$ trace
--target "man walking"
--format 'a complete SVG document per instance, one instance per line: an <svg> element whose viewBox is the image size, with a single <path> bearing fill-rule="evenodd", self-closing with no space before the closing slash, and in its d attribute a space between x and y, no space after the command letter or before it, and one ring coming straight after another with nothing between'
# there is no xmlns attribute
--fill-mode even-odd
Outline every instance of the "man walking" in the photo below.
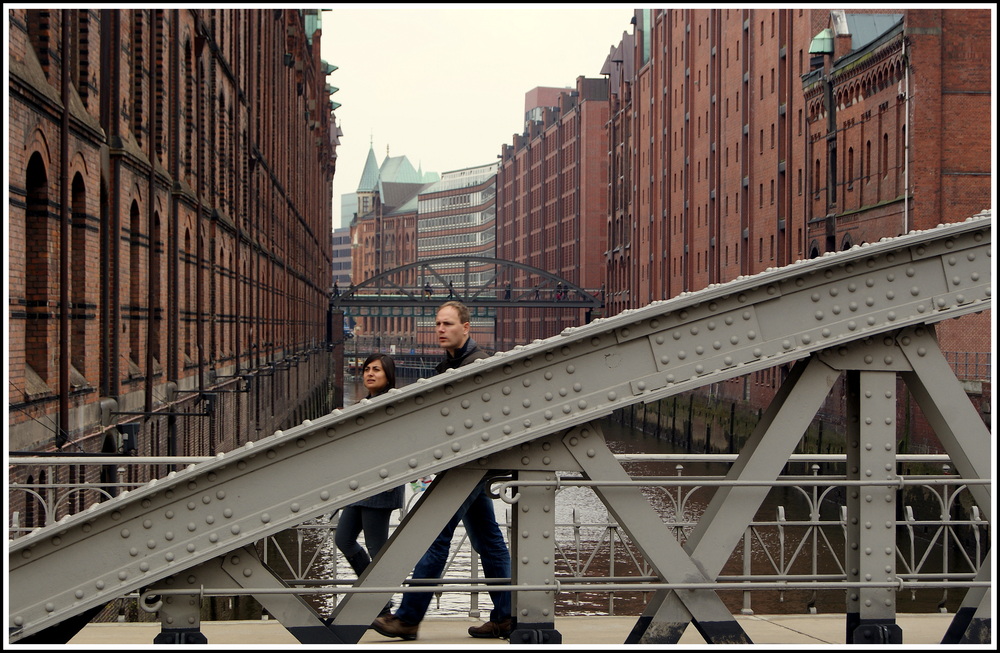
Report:
<svg viewBox="0 0 1000 653"><path fill-rule="evenodd" d="M510 554L495 517L493 502L486 490L485 482L477 486L444 528L414 568L412 575L413 579L440 578L447 560L452 538L459 521L463 522L472 545L480 557L484 573L487 578L509 578L511 574ZM439 307L436 318L436 331L439 343L446 353L446 359L435 368L437 373L469 364L473 361L487 356L470 336L470 313L465 305L457 301L449 301ZM416 639L418 629L432 598L432 593L404 593L399 609L393 614L381 615L370 626L381 635L409 640ZM512 630L511 609L511 595L509 591L491 591L490 595L494 605L489 621L479 626L470 627L468 631L472 637L489 638L507 638Z"/></svg>

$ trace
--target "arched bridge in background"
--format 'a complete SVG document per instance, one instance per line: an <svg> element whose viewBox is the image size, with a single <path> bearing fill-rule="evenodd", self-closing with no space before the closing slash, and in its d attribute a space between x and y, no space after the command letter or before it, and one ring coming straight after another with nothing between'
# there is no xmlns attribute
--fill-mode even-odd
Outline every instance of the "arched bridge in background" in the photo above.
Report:
<svg viewBox="0 0 1000 653"><path fill-rule="evenodd" d="M352 316L404 316L421 315L436 308L446 300L455 299L466 304L474 316L493 312L496 308L513 307L552 308L598 310L604 305L600 290L585 289L555 274L527 264L487 257L471 256L447 256L426 259L385 271L346 289L337 289L331 296L332 307ZM518 283L518 278L527 279L527 283Z"/></svg>
<svg viewBox="0 0 1000 653"><path fill-rule="evenodd" d="M562 472L589 484L650 565L656 581L630 586L652 594L627 643L674 643L690 624L710 643L751 643L718 594L727 588L722 568L837 379L846 374L848 418L845 488L845 573L831 581L844 596L848 643L903 642L895 621L896 593L914 585L896 567L896 492L906 484L942 481L900 477L896 460L897 377L904 381L951 458L954 475L991 520L993 439L935 342L935 323L992 308L992 215L985 213L967 220L775 269L592 322L350 406L195 465L8 542L9 635L12 642L64 642L108 601L134 591L160 615L164 633L177 635L198 627L200 599L208 587L252 595L302 643L356 643L394 592L400 591L418 558L475 485L488 478L513 502L511 586L516 624L511 642L558 643L554 605L558 591L579 591L579 586L560 584L554 568L553 503ZM793 368L686 541L678 541L607 447L598 420L614 411L786 363ZM323 617L258 558L254 542L428 473L439 475L329 618ZM991 642L991 557L989 552L952 621L945 642ZM754 579L742 579L727 589L744 587Z"/></svg>

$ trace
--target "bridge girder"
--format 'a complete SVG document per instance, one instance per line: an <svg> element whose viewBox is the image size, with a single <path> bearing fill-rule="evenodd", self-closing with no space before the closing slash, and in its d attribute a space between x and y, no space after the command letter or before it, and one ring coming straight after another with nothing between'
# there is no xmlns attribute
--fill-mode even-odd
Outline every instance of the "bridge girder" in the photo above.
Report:
<svg viewBox="0 0 1000 653"><path fill-rule="evenodd" d="M599 309L603 307L603 299L560 276L528 264L482 256L447 256L426 259L382 272L332 296L331 307L351 315L421 315L423 311L432 310L448 299L456 299L467 304L473 313L508 307L527 308ZM513 282L518 271L525 273L538 280L536 285L505 288L508 282ZM472 282L471 275L474 270L487 271L490 276L481 282ZM461 270L461 280L449 291L449 276L457 275L455 270ZM431 294L425 293L426 283L432 286ZM390 313L372 312L398 309Z"/></svg>
<svg viewBox="0 0 1000 653"><path fill-rule="evenodd" d="M853 348L874 338L894 337L904 330L991 308L991 215L984 216L788 266L633 310L526 345L307 422L166 477L9 543L9 633L12 642L42 631L109 600L175 576L263 538L419 476L476 466L477 461L583 425L631 403L647 402L762 369ZM979 447L957 439L954 446L977 458ZM983 475L982 469L970 463L967 473Z"/></svg>

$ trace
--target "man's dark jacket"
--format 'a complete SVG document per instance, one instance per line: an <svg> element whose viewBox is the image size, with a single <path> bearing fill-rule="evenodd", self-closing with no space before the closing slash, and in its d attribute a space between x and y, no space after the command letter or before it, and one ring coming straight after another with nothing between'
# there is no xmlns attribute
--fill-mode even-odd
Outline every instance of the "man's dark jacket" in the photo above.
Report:
<svg viewBox="0 0 1000 653"><path fill-rule="evenodd" d="M476 342L470 336L461 348L455 352L454 356L446 352L446 359L436 366L436 372L439 374L449 369L457 368L468 364L475 360L489 357L489 354L479 348Z"/></svg>

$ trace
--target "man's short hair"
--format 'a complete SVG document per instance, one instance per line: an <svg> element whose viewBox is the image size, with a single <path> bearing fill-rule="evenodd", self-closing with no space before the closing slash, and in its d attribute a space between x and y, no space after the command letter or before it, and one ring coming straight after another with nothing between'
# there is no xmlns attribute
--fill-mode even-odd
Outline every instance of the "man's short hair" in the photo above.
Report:
<svg viewBox="0 0 1000 653"><path fill-rule="evenodd" d="M440 305L437 309L439 313L443 308L450 307L454 308L458 316L460 323L467 323L471 322L471 315L467 306L463 303L456 300L448 301Z"/></svg>

